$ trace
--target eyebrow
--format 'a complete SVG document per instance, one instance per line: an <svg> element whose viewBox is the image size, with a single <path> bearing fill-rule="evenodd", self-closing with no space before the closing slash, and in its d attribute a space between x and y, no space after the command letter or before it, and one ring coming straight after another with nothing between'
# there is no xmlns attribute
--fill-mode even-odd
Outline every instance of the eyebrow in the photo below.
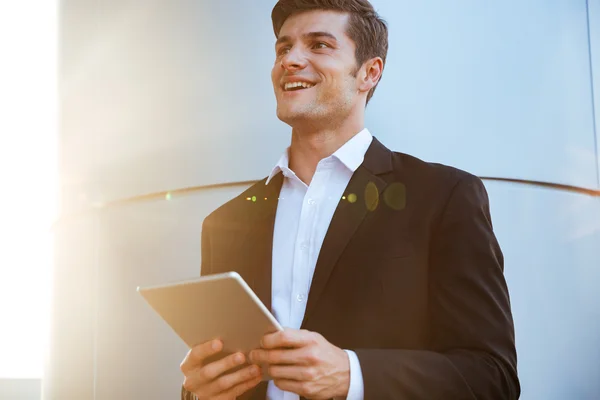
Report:
<svg viewBox="0 0 600 400"><path fill-rule="evenodd" d="M320 31L322 32L310 32L302 35L303 40L309 39L313 39L321 37L326 37L333 40L337 42L337 38L332 34L328 32ZM291 37L286 35L287 36L282 36L278 38L275 45L278 46L283 43L287 43L292 41Z"/></svg>

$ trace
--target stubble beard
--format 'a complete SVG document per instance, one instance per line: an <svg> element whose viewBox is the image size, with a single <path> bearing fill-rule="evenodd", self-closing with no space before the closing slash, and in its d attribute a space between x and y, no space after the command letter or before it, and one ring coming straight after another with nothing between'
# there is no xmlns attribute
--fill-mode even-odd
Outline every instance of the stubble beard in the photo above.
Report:
<svg viewBox="0 0 600 400"><path fill-rule="evenodd" d="M351 100L348 93L342 93L340 99L340 94L332 96L322 96L298 108L296 104L284 110L278 107L277 111L277 115L280 120L293 128L301 128L311 129L328 128L330 129L341 124L348 116L351 105Z"/></svg>
<svg viewBox="0 0 600 400"><path fill-rule="evenodd" d="M278 106L277 113L278 118L283 122L293 127L300 125L310 125L319 124L319 121L323 119L323 114L326 114L326 108L317 99L301 105L295 104L290 104L283 107Z"/></svg>

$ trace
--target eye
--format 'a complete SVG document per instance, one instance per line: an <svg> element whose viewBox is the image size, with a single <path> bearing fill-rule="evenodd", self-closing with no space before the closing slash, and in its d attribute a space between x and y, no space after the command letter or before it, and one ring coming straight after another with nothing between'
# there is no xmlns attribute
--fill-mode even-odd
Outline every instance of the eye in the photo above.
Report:
<svg viewBox="0 0 600 400"><path fill-rule="evenodd" d="M328 48L329 48L329 45L326 43L322 42L318 42L314 44L313 48L319 49Z"/></svg>
<svg viewBox="0 0 600 400"><path fill-rule="evenodd" d="M278 50L277 51L277 56L282 56L288 52L289 50L289 46L284 46L286 47L283 47Z"/></svg>

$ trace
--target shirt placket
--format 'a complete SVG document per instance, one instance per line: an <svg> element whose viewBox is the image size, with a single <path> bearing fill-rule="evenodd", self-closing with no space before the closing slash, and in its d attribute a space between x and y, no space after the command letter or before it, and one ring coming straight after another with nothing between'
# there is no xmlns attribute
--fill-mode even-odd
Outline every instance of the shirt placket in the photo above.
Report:
<svg viewBox="0 0 600 400"><path fill-rule="evenodd" d="M310 186L304 196L300 218L296 243L294 250L293 279L291 298L290 300L291 306L291 310L290 321L294 322L293 327L299 329L301 322L300 317L303 315L308 291L308 283L306 271L308 267L309 261L310 231L311 222L315 215L316 201L312 196L312 191Z"/></svg>
<svg viewBox="0 0 600 400"><path fill-rule="evenodd" d="M316 171L312 181L306 192L302 206L296 244L294 251L293 284L291 303L291 320L295 321L294 328L300 328L305 310L314 268L312 257L312 246L320 205L326 185L327 177L329 173L329 169L319 165Z"/></svg>

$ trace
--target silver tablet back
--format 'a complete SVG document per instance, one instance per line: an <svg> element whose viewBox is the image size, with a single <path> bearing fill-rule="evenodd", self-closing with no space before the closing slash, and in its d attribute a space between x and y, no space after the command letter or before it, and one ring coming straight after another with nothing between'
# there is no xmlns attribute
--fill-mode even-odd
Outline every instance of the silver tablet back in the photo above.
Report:
<svg viewBox="0 0 600 400"><path fill-rule="evenodd" d="M190 348L215 338L220 338L224 345L224 355L240 351L246 353L253 349L260 347L260 340L264 334L283 329L269 311L253 292L239 274L231 272L223 274L211 275L184 282L143 288L138 288L139 292L152 307Z"/></svg>

